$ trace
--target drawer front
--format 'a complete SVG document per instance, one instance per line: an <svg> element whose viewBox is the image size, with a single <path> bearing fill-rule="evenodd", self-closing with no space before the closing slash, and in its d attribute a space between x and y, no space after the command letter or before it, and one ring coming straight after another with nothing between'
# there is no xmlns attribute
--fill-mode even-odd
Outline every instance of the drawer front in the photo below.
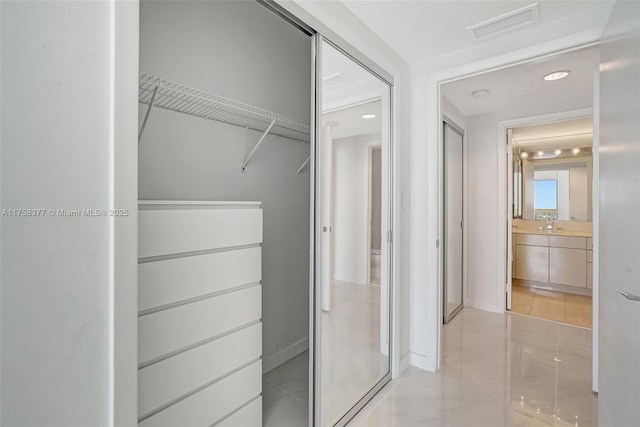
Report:
<svg viewBox="0 0 640 427"><path fill-rule="evenodd" d="M138 264L139 282L139 310L143 311L169 304L227 290L239 286L261 281L261 247L256 247L237 250L186 257L144 263Z"/></svg>
<svg viewBox="0 0 640 427"><path fill-rule="evenodd" d="M586 250L563 248L552 248L549 248L549 281L553 283L586 288L587 284L586 269Z"/></svg>
<svg viewBox="0 0 640 427"><path fill-rule="evenodd" d="M587 252L587 261L588 263L592 263L593 261L593 252L589 250Z"/></svg>
<svg viewBox="0 0 640 427"><path fill-rule="evenodd" d="M593 238L587 238L587 248L588 250L592 250L593 248Z"/></svg>
<svg viewBox="0 0 640 427"><path fill-rule="evenodd" d="M163 406L244 365L260 358L262 350L261 324L259 323L199 346L139 370L138 376L139 396L138 415L143 416Z"/></svg>
<svg viewBox="0 0 640 427"><path fill-rule="evenodd" d="M144 363L208 339L238 327L261 319L261 286L255 286L249 288L146 315L139 317L139 362Z"/></svg>
<svg viewBox="0 0 640 427"><path fill-rule="evenodd" d="M591 263L587 263L587 288L592 289L593 287L593 264Z"/></svg>
<svg viewBox="0 0 640 427"><path fill-rule="evenodd" d="M587 248L586 237L556 236L549 236L549 246L558 248L581 249L585 250Z"/></svg>
<svg viewBox="0 0 640 427"><path fill-rule="evenodd" d="M232 415L220 422L214 427L262 427L262 397L259 397Z"/></svg>
<svg viewBox="0 0 640 427"><path fill-rule="evenodd" d="M260 360L252 364L170 406L156 414L140 422L139 426L155 427L198 426L208 426L220 421L235 410L250 402L261 394L262 378L262 365Z"/></svg>
<svg viewBox="0 0 640 427"><path fill-rule="evenodd" d="M516 260L515 277L519 279L545 282L549 282L548 270L549 272L549 248L545 247L520 245L516 245Z"/></svg>
<svg viewBox="0 0 640 427"><path fill-rule="evenodd" d="M549 236L545 235L523 234L515 234L515 243L519 245L544 246L544 247L548 246L549 242Z"/></svg>
<svg viewBox="0 0 640 427"><path fill-rule="evenodd" d="M189 252L225 248L244 245L258 244L262 242L263 234L262 209L180 209L176 210L140 210L139 215L139 258L177 254Z"/></svg>

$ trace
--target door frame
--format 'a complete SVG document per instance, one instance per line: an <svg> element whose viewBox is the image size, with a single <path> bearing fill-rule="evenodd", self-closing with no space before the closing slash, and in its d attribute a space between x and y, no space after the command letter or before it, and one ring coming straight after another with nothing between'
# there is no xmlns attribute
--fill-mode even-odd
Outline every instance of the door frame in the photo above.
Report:
<svg viewBox="0 0 640 427"><path fill-rule="evenodd" d="M109 338L110 360L108 407L110 425L137 425L137 367L138 363L137 286L137 187L138 177L137 154L139 29L139 0L124 2L110 0L110 30L112 35L110 68L112 93L111 108L112 135L110 168L111 208L129 208L130 216L125 220L110 220ZM315 231L317 223L315 207L318 195L316 178L317 158L319 89L317 55L321 54L317 48L323 39L390 86L389 137L389 208L388 224L390 238L394 230L396 203L394 192L395 184L395 119L394 76L372 61L302 8L294 4L281 5L274 0L253 0L312 37L311 57L312 75L311 159L309 164L311 176L310 253L310 308L310 331L309 342L318 349L319 315L316 311L320 306L316 293L318 289L315 267ZM397 289L394 285L395 243L391 238L389 245L389 322L390 372L399 373L399 347L396 317ZM314 399L319 389L313 380L319 373L315 364L316 355L310 353L310 425L319 425L319 417ZM391 379L391 373L361 400L354 415Z"/></svg>
<svg viewBox="0 0 640 427"><path fill-rule="evenodd" d="M439 243L442 239L442 213L443 196L441 188L442 174L441 121L446 108L443 104L442 85L470 77L599 45L601 33L597 28L578 34L524 48L517 51L498 55L490 58L455 66L426 75L421 85L427 96L413 107L426 110L427 114L424 124L418 127L412 147L415 151L414 162L426 166L418 169L412 168L411 183L428 183L428 188L415 190L411 215L415 218L425 218L425 220L412 220L412 234L424 234L430 240L426 246L412 240L410 257L412 266L411 288L416 297L411 303L412 318L411 357L412 365L433 372L439 370L442 360L442 285L442 248ZM499 230L499 242L504 240L505 230ZM437 204L430 204L432 195L438 200ZM496 264L496 271L500 271L500 266ZM427 220L436 217L437 221ZM497 187L499 195L503 192ZM426 139L425 145L421 137Z"/></svg>

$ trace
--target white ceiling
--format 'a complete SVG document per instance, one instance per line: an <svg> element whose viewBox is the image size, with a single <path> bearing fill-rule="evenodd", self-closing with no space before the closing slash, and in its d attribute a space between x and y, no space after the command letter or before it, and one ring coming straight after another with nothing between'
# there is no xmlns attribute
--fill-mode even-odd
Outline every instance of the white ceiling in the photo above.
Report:
<svg viewBox="0 0 640 427"><path fill-rule="evenodd" d="M593 121L591 116L563 121L515 128L512 131L512 139L514 148L520 147L524 151L563 149L590 147L593 145Z"/></svg>
<svg viewBox="0 0 640 427"><path fill-rule="evenodd" d="M442 85L442 95L460 110L464 115L469 116L498 111L507 111L515 106L547 109L551 113L559 110L555 106L562 105L566 110L583 108L593 106L593 70L599 66L599 48L597 46L543 60L535 61L483 74ZM554 81L543 81L543 75L558 70L570 70L571 74L566 78ZM489 90L489 95L476 99L471 93L481 89Z"/></svg>
<svg viewBox="0 0 640 427"><path fill-rule="evenodd" d="M381 100L377 100L347 108L342 109L327 113L322 115L322 124L335 123L332 127L331 132L333 139L343 138L361 135L367 135L380 134L381 130ZM363 119L362 115L367 113L372 113L377 115L374 119Z"/></svg>
<svg viewBox="0 0 640 427"><path fill-rule="evenodd" d="M381 97L383 93L388 87L377 78L346 56L325 42L323 46L322 75L322 97L323 111L328 111L360 103Z"/></svg>
<svg viewBox="0 0 640 427"><path fill-rule="evenodd" d="M478 40L468 27L534 3L532 0L485 1L481 0L470 1L390 0L373 1L369 0L340 0L349 10L410 64L467 48L475 47L501 39L509 38L516 32L528 31L525 43L532 44L548 39L550 32L541 30L546 25L565 18L575 18L575 28L570 28L569 24L553 28L557 36L564 32L568 34L580 30L576 27L587 24L584 20L593 20L595 24L600 25L606 20L606 10L610 10L613 0L584 1L539 0L540 15L538 23ZM581 15L590 11L594 13L588 16Z"/></svg>
<svg viewBox="0 0 640 427"><path fill-rule="evenodd" d="M388 86L359 65L331 46L325 43L323 47L322 76L322 102L323 106L322 123L324 125L331 122L336 123L332 128L332 137L336 139L360 135L379 134L381 130L381 97ZM376 114L375 119L363 119L362 115L368 113Z"/></svg>
<svg viewBox="0 0 640 427"><path fill-rule="evenodd" d="M593 130L593 120L591 116L584 117L561 121L537 125L526 126L514 128L512 132L512 140L524 142L528 140L568 136L583 134L592 134Z"/></svg>

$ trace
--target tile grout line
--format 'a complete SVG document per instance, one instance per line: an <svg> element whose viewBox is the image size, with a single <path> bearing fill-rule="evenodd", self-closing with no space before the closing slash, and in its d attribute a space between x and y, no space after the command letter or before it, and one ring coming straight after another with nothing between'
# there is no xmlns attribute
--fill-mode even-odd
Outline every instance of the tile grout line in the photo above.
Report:
<svg viewBox="0 0 640 427"><path fill-rule="evenodd" d="M268 383L272 386L290 397L303 404L308 403L298 397L281 386L277 384L272 383L267 380L263 380Z"/></svg>

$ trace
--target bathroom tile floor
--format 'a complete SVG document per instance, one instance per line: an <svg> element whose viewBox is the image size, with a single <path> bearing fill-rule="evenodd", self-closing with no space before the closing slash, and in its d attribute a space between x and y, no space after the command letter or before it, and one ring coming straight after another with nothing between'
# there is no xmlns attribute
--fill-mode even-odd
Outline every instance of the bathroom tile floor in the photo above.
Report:
<svg viewBox="0 0 640 427"><path fill-rule="evenodd" d="M516 315L488 313L467 307L443 329L443 357L441 371L431 373L412 367L407 374L389 383L350 424L367 427L385 426L392 427L467 426L488 427L511 426L533 426L576 427L597 425L597 398L592 392L591 330L541 319Z"/></svg>
<svg viewBox="0 0 640 427"><path fill-rule="evenodd" d="M592 328L592 296L587 296L546 290L523 286L514 285L512 288L512 312L549 320L557 321L583 327Z"/></svg>

